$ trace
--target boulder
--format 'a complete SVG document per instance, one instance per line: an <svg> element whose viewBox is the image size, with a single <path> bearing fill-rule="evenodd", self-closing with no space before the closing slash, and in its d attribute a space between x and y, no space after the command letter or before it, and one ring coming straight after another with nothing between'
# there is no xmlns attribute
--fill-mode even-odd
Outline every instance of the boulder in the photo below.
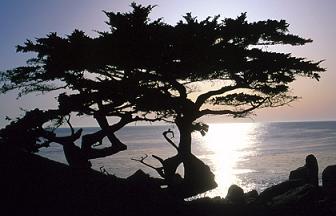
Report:
<svg viewBox="0 0 336 216"><path fill-rule="evenodd" d="M303 185L303 182L300 180L292 180L290 181L285 181L273 186L266 189L262 192L260 194L258 197L257 201L261 203L272 203L274 198L291 190L295 188L299 187Z"/></svg>
<svg viewBox="0 0 336 216"><path fill-rule="evenodd" d="M229 187L227 195L225 198L229 203L236 204L241 204L245 203L244 193L243 189L238 186L233 184Z"/></svg>
<svg viewBox="0 0 336 216"><path fill-rule="evenodd" d="M283 206L285 207L303 204L306 205L313 204L317 196L316 197L317 192L317 188L310 184L305 184L305 185L293 188L284 193L279 195L272 198L272 206L275 207L279 207Z"/></svg>
<svg viewBox="0 0 336 216"><path fill-rule="evenodd" d="M194 196L198 194L203 193L209 190L213 189L217 187L217 183L215 181L215 176L207 165L195 156L193 155L189 155L191 156L186 157L183 162L184 166L184 177L183 182L181 185L180 189L178 189L181 196L187 197Z"/></svg>
<svg viewBox="0 0 336 216"><path fill-rule="evenodd" d="M251 190L253 191L250 191L244 194L244 198L246 202L247 203L251 203L257 200L258 196L259 196L257 191L255 190Z"/></svg>
<svg viewBox="0 0 336 216"><path fill-rule="evenodd" d="M150 177L150 175L144 172L140 169L126 179L128 184L130 185L138 188L141 189L141 188L145 190L153 189L155 190L159 189L162 183L162 179L158 179L156 178Z"/></svg>
<svg viewBox="0 0 336 216"><path fill-rule="evenodd" d="M126 179L130 182L142 182L149 181L150 177L149 174L145 173L143 170L139 169L138 170Z"/></svg>
<svg viewBox="0 0 336 216"><path fill-rule="evenodd" d="M336 199L336 165L330 165L323 170L322 175L322 180L323 190L328 198L335 199Z"/></svg>
<svg viewBox="0 0 336 216"><path fill-rule="evenodd" d="M313 155L311 154L306 157L306 162L304 166L302 167L300 167L295 170L291 171L289 176L289 180L300 180L304 182L306 184L310 184L314 186L318 186L318 165L316 157Z"/></svg>

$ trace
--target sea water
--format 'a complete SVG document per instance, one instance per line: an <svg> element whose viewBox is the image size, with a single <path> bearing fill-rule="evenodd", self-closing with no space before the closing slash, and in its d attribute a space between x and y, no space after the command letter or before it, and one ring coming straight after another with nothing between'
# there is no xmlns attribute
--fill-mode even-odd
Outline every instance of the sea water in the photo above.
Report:
<svg viewBox="0 0 336 216"><path fill-rule="evenodd" d="M317 158L319 166L319 177L326 166L336 163L336 121L331 122L288 122L266 123L232 123L210 124L208 133L204 136L198 133L193 134L192 152L208 165L216 177L218 188L201 195L213 197L218 196L225 197L230 184L236 184L243 188L245 192L255 189L259 192L270 186L281 182L287 179L290 171L304 165L306 156L313 153ZM162 125L158 126L128 126L117 132L117 137L128 146L127 150L108 157L91 160L94 170L105 170L109 173L121 177L127 177L140 169L154 177L159 177L155 170L131 159L140 159L148 155L144 161L158 168L161 164L150 155L156 155L162 158L167 158L176 154L176 150L163 138L162 133L170 128L174 133L173 141L178 144L178 130L172 125ZM61 162L66 163L62 148L56 144L51 144L50 148L42 149L39 154L48 158ZM70 134L70 129L62 128L57 130L58 137ZM95 132L99 128L83 128L85 133ZM108 139L103 139L103 145L96 148L108 146ZM183 167L181 166L178 171L183 175Z"/></svg>

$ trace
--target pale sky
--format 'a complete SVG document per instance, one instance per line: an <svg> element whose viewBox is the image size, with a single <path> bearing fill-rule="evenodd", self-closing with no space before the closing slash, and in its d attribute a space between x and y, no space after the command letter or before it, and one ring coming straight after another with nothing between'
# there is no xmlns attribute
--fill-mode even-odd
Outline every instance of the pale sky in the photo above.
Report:
<svg viewBox="0 0 336 216"><path fill-rule="evenodd" d="M290 32L315 41L308 45L294 48L288 47L280 49L291 53L299 57L306 57L312 60L325 60L322 65L327 71L323 74L320 82L307 79L298 80L292 86L294 94L302 97L302 99L285 107L258 111L256 117L244 121L283 121L336 120L336 60L335 55L336 47L335 43L336 35L336 1L332 0L238 0L231 1L225 0L209 0L205 1L195 0L143 0L134 2L144 4L158 5L153 10L151 17L156 18L163 17L166 23L175 24L185 13L190 12L199 19L219 14L223 17L236 17L243 12L247 12L248 21L253 21L269 19L285 19L290 25ZM63 36L69 34L76 28L83 30L92 37L96 35L95 31L107 30L106 18L101 10L126 12L130 10L129 4L133 1L123 0L32 0L27 1L17 0L0 0L0 25L1 29L0 40L0 71L24 65L29 55L15 53L15 45L23 44L26 39L32 39L45 36L48 32L57 32ZM8 123L5 119L5 115L14 118L23 113L20 109L47 108L55 107L55 95L28 95L16 101L16 92L11 92L5 95L0 95L0 128ZM77 120L78 126L89 126L92 122L85 119ZM226 116L214 119L207 119L213 121L227 121Z"/></svg>

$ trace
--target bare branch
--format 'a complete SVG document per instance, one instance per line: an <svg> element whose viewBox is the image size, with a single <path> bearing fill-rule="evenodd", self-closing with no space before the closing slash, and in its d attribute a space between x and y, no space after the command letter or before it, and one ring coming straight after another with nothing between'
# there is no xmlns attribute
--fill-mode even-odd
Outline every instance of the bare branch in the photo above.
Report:
<svg viewBox="0 0 336 216"><path fill-rule="evenodd" d="M162 164L164 163L164 160L158 156L154 155L151 156L156 159Z"/></svg>
<svg viewBox="0 0 336 216"><path fill-rule="evenodd" d="M163 132L163 135L164 137L168 142L169 143L178 151L178 147L177 146L171 139L172 138L174 138L174 132L172 130L168 129L168 130ZM172 134L172 137L170 138L166 135L171 134Z"/></svg>
<svg viewBox="0 0 336 216"><path fill-rule="evenodd" d="M102 173L106 175L110 175L106 169L103 167L105 166L101 166L100 169L101 173Z"/></svg>
<svg viewBox="0 0 336 216"><path fill-rule="evenodd" d="M69 113L68 118L66 118L66 121L70 128L72 136L73 134L74 136L75 131L74 133L74 129L70 121L71 116L70 115Z"/></svg>
<svg viewBox="0 0 336 216"><path fill-rule="evenodd" d="M148 159L148 155L146 153L145 156L141 157L139 158L141 159L131 158L131 160L136 161L144 165L153 169L157 171L157 172L161 177L165 178L164 171L163 173L163 168L161 167L158 168L153 166L149 164L144 161L147 157ZM160 159L162 160L161 157ZM153 156L154 158L154 155Z"/></svg>

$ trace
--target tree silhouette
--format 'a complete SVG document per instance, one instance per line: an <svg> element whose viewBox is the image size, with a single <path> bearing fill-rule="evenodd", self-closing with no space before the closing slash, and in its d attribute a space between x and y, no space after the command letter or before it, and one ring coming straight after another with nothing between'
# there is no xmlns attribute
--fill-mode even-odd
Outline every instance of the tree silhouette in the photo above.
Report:
<svg viewBox="0 0 336 216"><path fill-rule="evenodd" d="M204 115L224 115L236 117L245 117L258 108L283 106L298 98L290 94L288 85L300 76L318 80L324 69L320 67L321 60L316 62L293 56L289 53L270 51L272 46L289 45L295 46L302 45L313 41L289 33L286 21L268 20L248 23L245 12L235 19L229 18L220 21L220 16L209 17L200 21L189 13L175 25L164 23L162 19L150 20L149 15L154 6L146 7L132 3L132 12L124 13L107 12L109 32L99 32L99 36L93 38L78 30L65 37L61 37L52 32L44 38L39 38L34 42L29 40L22 46L17 47L18 52L35 52L38 56L29 60L27 66L19 67L2 73L1 78L3 82L2 93L14 89L20 89L20 95L35 92L46 92L56 90L65 90L58 98L60 113L93 116L101 128L99 132L86 137L92 138L86 146L90 146L106 135L111 142L115 153L127 147L115 137L114 132L132 121L154 121L161 120L175 123L179 131L179 141L177 145L165 135L166 140L177 148L177 155L164 160L155 156L162 164L165 176L173 176L179 164L183 163L185 171L183 183L185 187L193 185L191 194L206 190L214 186L213 182L204 187L209 179L194 181L203 174L213 180L210 169L191 153L192 132L199 131L204 135L209 127L199 120ZM109 125L107 120L108 116L122 117L118 125Z"/></svg>

